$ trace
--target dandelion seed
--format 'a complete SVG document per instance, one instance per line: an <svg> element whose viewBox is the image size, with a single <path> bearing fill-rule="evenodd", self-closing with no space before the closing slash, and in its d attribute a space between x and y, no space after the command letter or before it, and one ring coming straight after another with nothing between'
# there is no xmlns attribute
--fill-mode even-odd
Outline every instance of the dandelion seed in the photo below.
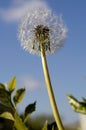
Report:
<svg viewBox="0 0 86 130"><path fill-rule="evenodd" d="M56 15L52 13L52 11L46 8L37 8L39 9L35 9L27 13L27 14L23 19L20 25L19 30L19 38L21 42L21 46L24 47L22 48L30 52L31 53L35 54L39 54L40 55L40 45L41 43L44 47L45 53L47 54L51 54L57 50L61 47L63 46L63 41L65 40L66 36L67 29L66 28L63 23L61 16L56 16Z"/></svg>

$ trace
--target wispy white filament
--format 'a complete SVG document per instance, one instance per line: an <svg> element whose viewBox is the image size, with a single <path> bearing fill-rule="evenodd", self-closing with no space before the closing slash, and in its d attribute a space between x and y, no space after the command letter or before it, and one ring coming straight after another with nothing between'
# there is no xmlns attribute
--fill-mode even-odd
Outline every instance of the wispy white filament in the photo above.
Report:
<svg viewBox="0 0 86 130"><path fill-rule="evenodd" d="M47 54L51 54L57 50L61 47L63 46L63 41L64 41L66 37L67 29L64 24L62 20L61 16L56 16L56 15L52 13L52 11L46 8L39 8L35 9L27 13L25 17L24 16L19 27L19 38L21 42L21 45L23 48L24 49L31 53L35 54L39 54L40 56L40 52L39 45L40 43L36 40L34 32L34 29L39 25L47 26L49 29L50 50L47 49L45 52ZM35 43L35 48L33 48L33 46Z"/></svg>

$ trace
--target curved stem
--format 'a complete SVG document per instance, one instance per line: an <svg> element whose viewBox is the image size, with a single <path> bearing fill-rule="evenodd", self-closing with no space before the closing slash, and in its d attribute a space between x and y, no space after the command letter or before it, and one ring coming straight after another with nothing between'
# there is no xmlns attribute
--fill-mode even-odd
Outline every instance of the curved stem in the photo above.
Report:
<svg viewBox="0 0 86 130"><path fill-rule="evenodd" d="M64 128L61 121L57 107L54 95L52 87L50 78L47 64L45 52L44 48L41 44L41 56L43 68L45 80L48 93L50 101L54 116L56 123L59 129L60 130L64 130Z"/></svg>

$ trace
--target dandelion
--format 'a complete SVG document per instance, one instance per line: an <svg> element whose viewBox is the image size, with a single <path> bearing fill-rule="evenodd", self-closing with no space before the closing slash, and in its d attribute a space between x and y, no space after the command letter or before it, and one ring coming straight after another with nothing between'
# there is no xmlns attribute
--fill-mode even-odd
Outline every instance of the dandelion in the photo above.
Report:
<svg viewBox="0 0 86 130"><path fill-rule="evenodd" d="M46 9L48 8L37 8L39 9L35 9L27 13L27 14L23 19L20 25L19 30L19 38L21 42L21 46L26 50L29 51L29 52L34 54L35 53L40 55L40 44L43 44L45 51L46 54L51 54L57 50L61 47L63 46L63 41L65 40L66 36L67 29L66 28L63 23L61 16L56 16L56 15L51 12L53 11ZM41 42L43 43L40 43Z"/></svg>
<svg viewBox="0 0 86 130"><path fill-rule="evenodd" d="M64 130L59 114L55 99L52 86L51 83L50 77L47 64L46 56L47 54L51 54L57 50L61 47L63 46L63 41L65 40L66 36L67 29L66 28L63 23L61 16L56 16L56 15L51 12L53 11L46 9L48 8L37 8L39 9L35 9L27 13L27 14L23 19L20 25L19 30L19 38L21 42L21 45L23 48L24 49L31 53L40 55L42 60L42 64L44 73L45 80L48 93L51 105L56 122L59 129L60 130Z"/></svg>

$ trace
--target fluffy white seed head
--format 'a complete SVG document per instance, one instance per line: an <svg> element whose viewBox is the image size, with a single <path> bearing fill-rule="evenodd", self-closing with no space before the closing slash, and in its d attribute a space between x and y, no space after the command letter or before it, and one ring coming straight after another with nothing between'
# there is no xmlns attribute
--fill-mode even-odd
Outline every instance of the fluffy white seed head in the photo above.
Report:
<svg viewBox="0 0 86 130"><path fill-rule="evenodd" d="M20 40L21 44L21 45L23 48L24 49L31 53L40 55L40 50L41 52L40 46L41 42L43 44L45 51L46 54L51 54L57 50L61 47L63 46L63 41L64 41L66 37L67 29L64 24L62 20L61 16L56 16L56 15L52 13L52 11L46 8L38 8L36 9L35 9L27 13L23 18L19 27L19 34L18 36Z"/></svg>

